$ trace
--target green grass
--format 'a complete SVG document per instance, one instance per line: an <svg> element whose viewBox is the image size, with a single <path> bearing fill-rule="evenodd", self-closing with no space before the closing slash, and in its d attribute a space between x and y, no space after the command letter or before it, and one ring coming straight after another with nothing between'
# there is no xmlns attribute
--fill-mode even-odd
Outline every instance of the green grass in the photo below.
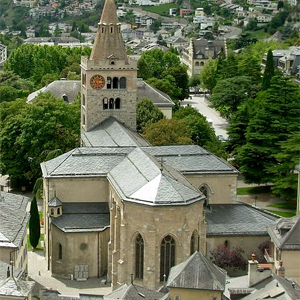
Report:
<svg viewBox="0 0 300 300"><path fill-rule="evenodd" d="M167 3L165 4L164 4L156 6L142 6L142 8L145 12L146 11L154 13L165 16L168 15L169 15L169 9L172 8L179 8L180 6L176 4L172 3Z"/></svg>
<svg viewBox="0 0 300 300"><path fill-rule="evenodd" d="M269 186L259 186L257 187L251 187L237 188L237 195L251 195L265 193L270 193L271 187Z"/></svg>
<svg viewBox="0 0 300 300"><path fill-rule="evenodd" d="M260 30L253 31L251 32L251 36L257 38L259 40L263 39L270 36L270 34L269 33L264 31L264 29L260 29Z"/></svg>
<svg viewBox="0 0 300 300"><path fill-rule="evenodd" d="M280 211L266 210L267 211L280 216L283 217L290 218L294 216L295 216L295 212L284 212Z"/></svg>
<svg viewBox="0 0 300 300"><path fill-rule="evenodd" d="M270 204L266 206L271 207L283 209L286 209L295 210L296 208L296 202L295 205L293 205L289 203L279 203L277 204Z"/></svg>

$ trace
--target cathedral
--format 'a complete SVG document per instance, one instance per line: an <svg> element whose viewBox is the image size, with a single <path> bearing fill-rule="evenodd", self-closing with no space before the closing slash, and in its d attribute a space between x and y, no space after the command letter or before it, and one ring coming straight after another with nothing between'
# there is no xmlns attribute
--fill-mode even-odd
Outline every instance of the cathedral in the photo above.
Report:
<svg viewBox="0 0 300 300"><path fill-rule="evenodd" d="M137 63L127 57L121 33L121 25L118 20L114 0L106 0L98 28L92 52L89 58L82 57L81 64L81 147L72 150L58 157L41 164L43 176L45 227L45 254L47 265L53 276L81 280L93 277L104 278L111 284L114 289L123 284L132 282L153 289L159 288L168 276L171 267L185 261L197 250L206 255L206 222L204 208L210 205L232 203L236 202L236 188L238 171L225 161L196 145L152 146L136 132L137 72Z"/></svg>

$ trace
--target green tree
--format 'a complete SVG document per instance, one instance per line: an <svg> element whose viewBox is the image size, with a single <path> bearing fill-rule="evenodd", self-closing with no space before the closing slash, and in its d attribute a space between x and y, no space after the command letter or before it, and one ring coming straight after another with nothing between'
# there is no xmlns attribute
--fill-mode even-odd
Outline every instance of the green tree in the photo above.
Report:
<svg viewBox="0 0 300 300"><path fill-rule="evenodd" d="M3 110L4 116L1 116L0 131L0 149L1 147L0 159L1 163L0 168L0 173L4 174L8 174L20 182L32 184L41 176L40 163L46 158L41 154L46 150L51 150L60 149L64 152L68 151L79 145L80 111L79 104L75 103L71 104L64 103L62 99L58 99L48 94L40 94L35 100L33 104L29 105L24 101L15 105L15 101L10 104L5 105ZM10 105L14 108L13 110Z"/></svg>
<svg viewBox="0 0 300 300"><path fill-rule="evenodd" d="M271 85L269 89L261 93L255 103L257 108L250 120L246 135L246 144L238 150L237 160L241 171L245 177L246 182L250 183L268 183L274 181L274 174L272 170L279 162L276 157L281 151L280 144L288 139L291 133L299 131L299 86L292 82L289 78L285 77L281 74L273 76L271 81Z"/></svg>
<svg viewBox="0 0 300 300"><path fill-rule="evenodd" d="M30 211L29 230L29 240L32 247L35 248L37 247L39 242L40 236L40 222L38 209L37 204L36 197L34 196L32 201L31 202Z"/></svg>
<svg viewBox="0 0 300 300"><path fill-rule="evenodd" d="M177 145L192 144L192 141L190 137L189 130L188 126L181 120L171 119L163 119L155 123L148 125L145 129L143 133L145 137L151 144L155 146L170 145Z"/></svg>
<svg viewBox="0 0 300 300"><path fill-rule="evenodd" d="M216 85L217 81L216 77L217 69L217 61L215 60L209 60L205 65L202 71L201 72L200 77L201 85L211 93L212 93L213 89Z"/></svg>
<svg viewBox="0 0 300 300"><path fill-rule="evenodd" d="M274 63L272 50L269 50L267 54L267 58L265 70L263 75L262 84L261 88L263 91L268 89L270 86L272 77L273 77L275 73L274 68Z"/></svg>
<svg viewBox="0 0 300 300"><path fill-rule="evenodd" d="M164 116L162 112L157 108L150 99L146 98L141 98L137 103L137 130L138 132L142 132L146 126L150 124L155 123L164 118Z"/></svg>

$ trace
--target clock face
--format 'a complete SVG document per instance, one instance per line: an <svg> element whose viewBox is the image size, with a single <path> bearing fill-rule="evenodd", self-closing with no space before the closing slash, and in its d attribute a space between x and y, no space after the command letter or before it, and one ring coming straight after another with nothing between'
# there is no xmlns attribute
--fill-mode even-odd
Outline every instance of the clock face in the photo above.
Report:
<svg viewBox="0 0 300 300"><path fill-rule="evenodd" d="M90 84L92 88L97 89L101 89L103 88L105 84L105 80L103 76L99 75L94 75L90 80Z"/></svg>

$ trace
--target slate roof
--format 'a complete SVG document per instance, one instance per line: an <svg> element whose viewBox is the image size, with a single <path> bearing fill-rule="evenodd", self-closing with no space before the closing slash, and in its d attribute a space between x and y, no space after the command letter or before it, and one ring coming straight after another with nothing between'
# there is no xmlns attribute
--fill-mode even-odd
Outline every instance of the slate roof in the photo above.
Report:
<svg viewBox="0 0 300 300"><path fill-rule="evenodd" d="M193 40L193 54L194 58L198 58L199 54L200 55L204 56L202 57L207 59L212 58L217 58L220 52L222 47L224 48L225 47L225 43L224 40L211 40L211 41L204 39L196 39L198 40ZM211 51L212 50L213 50L213 54L212 56L208 56L207 54L207 50Z"/></svg>
<svg viewBox="0 0 300 300"><path fill-rule="evenodd" d="M28 95L27 99L27 103L32 103L39 93L44 93L49 92L54 96L62 99L64 94L68 97L68 101L69 103L73 101L77 96L80 91L81 87L81 82L78 80L55 80L44 87Z"/></svg>
<svg viewBox="0 0 300 300"><path fill-rule="evenodd" d="M108 179L112 185L118 192L121 196L123 200L151 205L186 205L200 200L204 200L204 196L197 191L178 171L165 165L163 166L153 157L147 154L139 148L135 148L132 152L128 154L124 160L109 172ZM129 178L133 178L136 180L125 180Z"/></svg>
<svg viewBox="0 0 300 300"><path fill-rule="evenodd" d="M85 146L90 147L126 147L147 146L150 144L138 134L130 130L120 123L113 117L110 117L104 121L93 129L92 131L82 133L81 136L83 142Z"/></svg>
<svg viewBox="0 0 300 300"><path fill-rule="evenodd" d="M87 203L81 202L83 203L63 203L63 215L57 218L52 218L52 224L64 232L98 232L104 230L110 226L110 216L107 202L103 203Z"/></svg>
<svg viewBox="0 0 300 300"><path fill-rule="evenodd" d="M206 231L207 236L214 236L247 235L268 235L267 228L271 225L275 224L276 220L278 220L278 217L253 207L249 205L240 203L241 204L224 204L210 205L210 209L206 209L206 220L207 224Z"/></svg>
<svg viewBox="0 0 300 300"><path fill-rule="evenodd" d="M213 264L210 260L206 258L199 252L195 252L190 258L183 262L178 265L171 268L167 283L167 288L177 288L192 289L203 290L224 291L225 287L226 277L226 271L220 268Z"/></svg>
<svg viewBox="0 0 300 300"><path fill-rule="evenodd" d="M109 294L104 296L104 300L113 299L139 300L143 299L150 300L154 300L165 299L166 295L162 293L154 291L138 285L133 284L129 285L125 284L120 287Z"/></svg>
<svg viewBox="0 0 300 300"><path fill-rule="evenodd" d="M268 232L272 240L275 244L278 249L283 250L300 250L300 215L299 215L292 218L280 218L277 222L276 224L272 225L268 228Z"/></svg>
<svg viewBox="0 0 300 300"><path fill-rule="evenodd" d="M216 156L202 148L196 145L183 145L179 146L162 146L142 148L147 152L156 157L162 158L165 163L171 166L179 171L183 174L191 174L195 173L200 174L206 173L213 174L219 174L228 173L237 174L240 172L234 168L234 167L224 160Z"/></svg>
<svg viewBox="0 0 300 300"><path fill-rule="evenodd" d="M26 281L10 277L6 279L1 283L0 284L0 296L1 298L5 296L10 295L5 299L11 299L9 298L17 299L15 298L19 297L22 299L27 299L28 296L33 288L36 282L32 281Z"/></svg>
<svg viewBox="0 0 300 300"><path fill-rule="evenodd" d="M53 207L62 206L62 202L56 197L52 198L48 203L48 206L51 207Z"/></svg>
<svg viewBox="0 0 300 300"><path fill-rule="evenodd" d="M29 201L29 198L21 195L17 195L10 193L1 192L0 209L0 247L6 247L19 248L23 240L26 230L26 226L29 219L29 213L26 212L26 208Z"/></svg>
<svg viewBox="0 0 300 300"><path fill-rule="evenodd" d="M145 97L150 99L153 103L159 107L172 107L175 105L171 98L166 94L153 87L142 80L138 80L137 91L137 95L138 99L144 98Z"/></svg>

